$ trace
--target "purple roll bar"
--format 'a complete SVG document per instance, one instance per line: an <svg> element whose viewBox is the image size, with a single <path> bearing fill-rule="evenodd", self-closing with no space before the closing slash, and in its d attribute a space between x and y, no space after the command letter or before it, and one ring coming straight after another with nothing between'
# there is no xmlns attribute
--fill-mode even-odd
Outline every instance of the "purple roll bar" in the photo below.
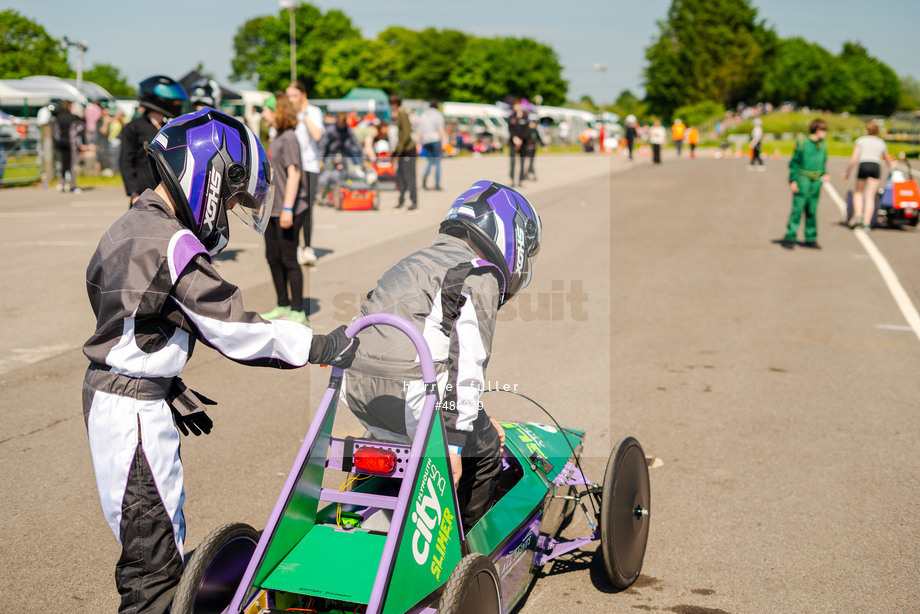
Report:
<svg viewBox="0 0 920 614"><path fill-rule="evenodd" d="M393 314L380 313L365 316L354 321L345 331L347 337L352 338L365 328L376 325L387 325L398 329L407 335L413 343L418 353L423 381L428 389L419 423L412 445L407 466L397 499L390 529L385 542L381 562L375 579L366 614L379 614L383 603L384 592L395 557L398 538L404 521L414 480L410 478L418 473L424 442L432 423L435 403L437 399L436 374L430 350L421 333L405 320ZM339 392L339 386L329 386L301 447L243 577L228 608L224 610L224 614L238 613L242 611L244 599L253 582L257 569L261 563L281 519L285 507L297 483L301 468L309 457L330 411L331 407ZM331 381L341 377L345 371L335 366L332 370Z"/></svg>

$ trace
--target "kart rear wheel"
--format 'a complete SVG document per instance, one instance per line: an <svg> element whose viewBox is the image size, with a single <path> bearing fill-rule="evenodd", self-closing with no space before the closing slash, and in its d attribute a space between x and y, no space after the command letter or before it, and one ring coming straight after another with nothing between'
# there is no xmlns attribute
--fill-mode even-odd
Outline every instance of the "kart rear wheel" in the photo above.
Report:
<svg viewBox="0 0 920 614"><path fill-rule="evenodd" d="M627 437L617 445L611 453L607 466L603 485L600 517L601 545L599 550L603 556L607 576L615 587L622 590L630 587L640 574L646 548L649 528L650 496L649 474L645 455L638 441L631 437Z"/></svg>
<svg viewBox="0 0 920 614"><path fill-rule="evenodd" d="M181 577L171 609L172 614L220 614L230 603L258 543L259 535L255 529L245 523L231 523L218 528L211 532L194 552Z"/></svg>
<svg viewBox="0 0 920 614"><path fill-rule="evenodd" d="M451 574L440 599L437 614L500 614L502 610L500 583L497 572L489 557L479 553L472 553L462 558Z"/></svg>

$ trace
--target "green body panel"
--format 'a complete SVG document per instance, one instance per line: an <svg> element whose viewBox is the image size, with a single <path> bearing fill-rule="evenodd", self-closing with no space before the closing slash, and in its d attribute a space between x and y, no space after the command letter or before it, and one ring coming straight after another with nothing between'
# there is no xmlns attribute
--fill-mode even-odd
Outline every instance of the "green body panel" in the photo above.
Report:
<svg viewBox="0 0 920 614"><path fill-rule="evenodd" d="M506 437L506 444L516 455L525 467L530 463L529 458L535 451L552 464L552 469L545 475L546 481L551 482L561 471L572 455L573 449L577 449L583 439L583 432L575 431L571 432L561 431L555 427L536 423L530 423L502 422ZM543 471L538 467L536 473L540 476L544 476Z"/></svg>
<svg viewBox="0 0 920 614"><path fill-rule="evenodd" d="M315 526L322 481L331 432L337 403L333 403L320 432L300 475L294 491L285 509L254 579L254 585L260 586L276 567L301 541Z"/></svg>
<svg viewBox="0 0 920 614"><path fill-rule="evenodd" d="M554 427L532 423L522 423L502 422L506 437L506 445L524 467L524 475L511 491L504 495L468 533L467 541L471 551L488 555L523 522L545 498L552 479L560 472L572 455L572 450L580 445L583 433L563 433ZM529 458L533 452L538 452L554 466L546 477L539 467L534 471L529 470ZM571 447L565 442L568 437Z"/></svg>
<svg viewBox="0 0 920 614"><path fill-rule="evenodd" d="M359 530L349 532L343 531L332 525L317 525L304 537L265 580L262 584L262 588L360 603L368 603L385 542L385 535L374 534Z"/></svg>
<svg viewBox="0 0 920 614"><path fill-rule="evenodd" d="M447 581L452 571L461 559L460 541L457 515L440 412L435 412L430 436L420 464L418 479L414 487L401 536L383 609L383 614L402 614Z"/></svg>

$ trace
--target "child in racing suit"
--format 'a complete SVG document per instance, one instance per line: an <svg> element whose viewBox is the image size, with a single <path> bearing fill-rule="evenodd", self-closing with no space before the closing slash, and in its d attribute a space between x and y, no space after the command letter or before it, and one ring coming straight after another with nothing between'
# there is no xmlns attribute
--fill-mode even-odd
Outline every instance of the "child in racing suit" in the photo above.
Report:
<svg viewBox="0 0 920 614"><path fill-rule="evenodd" d="M199 340L238 363L287 369L319 363L348 366L356 345L344 337L344 326L328 335L315 334L302 324L278 320L269 322L244 309L239 289L222 278L210 260L228 241L226 210L238 208L258 230L263 230L272 199L271 172L265 152L253 133L236 119L207 108L176 119L162 129L147 150L158 186L142 193L133 207L107 230L87 268L87 291L97 320L95 333L83 347L90 364L83 384L83 409L103 513L123 549L114 574L121 599L120 612L163 614L168 608L182 571L185 532L183 475L179 432L209 433L212 422L201 409L212 401L184 387L179 377Z"/></svg>
<svg viewBox="0 0 920 614"><path fill-rule="evenodd" d="M469 529L491 506L498 483L503 430L487 415L480 400L487 381L486 377L498 309L528 283L540 240L540 217L520 193L490 181L479 181L456 200L432 245L404 258L384 274L361 308L361 315L384 312L400 315L418 328L428 343L436 366L441 415L445 425L449 455L464 528ZM343 385L343 400L375 438L411 442L420 418L425 392L414 344L391 327L371 327L358 334L361 344Z"/></svg>

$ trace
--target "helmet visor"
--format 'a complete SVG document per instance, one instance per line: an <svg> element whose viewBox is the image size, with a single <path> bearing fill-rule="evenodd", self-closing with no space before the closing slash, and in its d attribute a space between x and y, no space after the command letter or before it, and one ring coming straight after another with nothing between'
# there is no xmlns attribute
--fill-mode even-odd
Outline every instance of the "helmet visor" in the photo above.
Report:
<svg viewBox="0 0 920 614"><path fill-rule="evenodd" d="M521 273L521 284L517 291L522 290L528 286L532 278L537 258L536 254L524 258L524 267Z"/></svg>
<svg viewBox="0 0 920 614"><path fill-rule="evenodd" d="M184 101L188 99L185 91L179 83L157 83L153 88L153 92L157 95L165 99L171 100Z"/></svg>
<svg viewBox="0 0 920 614"><path fill-rule="evenodd" d="M233 212L245 224L260 234L263 234L270 217L273 203L275 186L260 177L252 194L244 190L239 191L230 196L226 205L227 210Z"/></svg>

